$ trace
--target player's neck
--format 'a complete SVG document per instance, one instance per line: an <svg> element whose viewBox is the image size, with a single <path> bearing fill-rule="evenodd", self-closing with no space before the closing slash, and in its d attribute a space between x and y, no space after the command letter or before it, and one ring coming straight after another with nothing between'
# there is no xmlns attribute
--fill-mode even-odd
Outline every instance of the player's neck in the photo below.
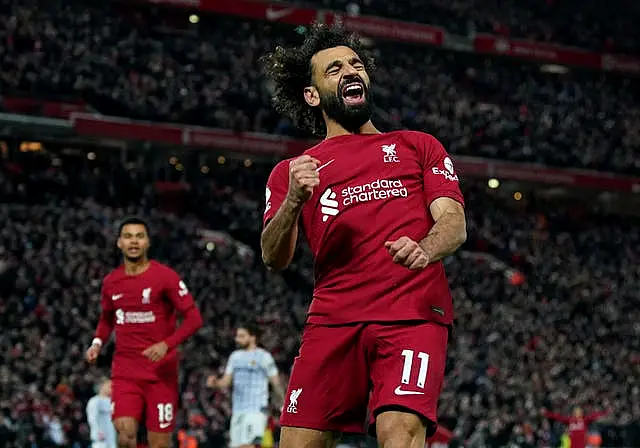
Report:
<svg viewBox="0 0 640 448"><path fill-rule="evenodd" d="M346 129L340 124L333 120L325 120L327 130L326 139L344 135L374 134L379 134L381 133L373 124L370 120L368 121L355 132L352 132Z"/></svg>
<svg viewBox="0 0 640 448"><path fill-rule="evenodd" d="M131 261L125 259L124 264L125 273L130 276L134 276L139 275L146 271L150 265L150 260L146 258L136 261Z"/></svg>

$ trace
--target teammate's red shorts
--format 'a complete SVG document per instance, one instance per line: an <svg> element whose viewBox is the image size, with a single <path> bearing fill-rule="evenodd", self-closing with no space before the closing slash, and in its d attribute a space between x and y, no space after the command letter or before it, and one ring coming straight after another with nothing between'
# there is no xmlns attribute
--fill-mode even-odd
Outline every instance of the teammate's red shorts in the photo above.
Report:
<svg viewBox="0 0 640 448"><path fill-rule="evenodd" d="M406 409L428 419L427 435L432 435L436 428L436 414L438 399L443 384L449 328L439 324L427 322L412 322L408 323L363 323L339 326L307 325L304 331L299 355L294 362L281 421L282 426L299 427L327 431L338 431L348 433L364 433L368 410L374 418L386 408Z"/></svg>
<svg viewBox="0 0 640 448"><path fill-rule="evenodd" d="M175 419L178 403L178 378L158 381L136 380L132 379L114 378L112 382L112 400L114 408L112 417L114 420L121 417L131 417L145 424L148 431L164 433L173 431L175 427Z"/></svg>

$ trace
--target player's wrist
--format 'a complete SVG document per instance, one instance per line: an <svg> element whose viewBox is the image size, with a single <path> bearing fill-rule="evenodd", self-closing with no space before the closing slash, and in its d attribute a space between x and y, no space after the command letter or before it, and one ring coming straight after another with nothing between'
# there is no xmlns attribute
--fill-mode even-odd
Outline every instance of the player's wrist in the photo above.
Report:
<svg viewBox="0 0 640 448"><path fill-rule="evenodd" d="M432 252L433 252L432 248L431 248L427 238L424 239L418 242L418 244L423 253L426 257L428 261L428 263L431 263L433 256Z"/></svg>
<svg viewBox="0 0 640 448"><path fill-rule="evenodd" d="M101 339L96 337L92 341L91 346L96 346L99 348L101 348L103 344L102 340Z"/></svg>
<svg viewBox="0 0 640 448"><path fill-rule="evenodd" d="M285 204L291 211L295 212L299 212L302 208L305 202L306 202L304 198L299 197L294 194L290 193L288 193L285 199Z"/></svg>

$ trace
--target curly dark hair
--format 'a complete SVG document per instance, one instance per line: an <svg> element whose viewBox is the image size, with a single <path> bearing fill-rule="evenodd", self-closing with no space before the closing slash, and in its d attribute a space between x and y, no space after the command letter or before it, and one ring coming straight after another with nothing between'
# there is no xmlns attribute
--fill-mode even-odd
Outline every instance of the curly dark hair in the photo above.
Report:
<svg viewBox="0 0 640 448"><path fill-rule="evenodd" d="M266 76L275 82L275 92L273 98L274 107L280 113L290 118L297 127L307 130L318 136L326 135L326 129L320 108L308 106L303 95L304 88L312 85L312 73L311 60L314 55L320 51L339 46L345 46L350 48L361 58L367 72L371 73L375 67L373 58L361 43L358 37L339 26L330 27L322 24L314 24L305 34L305 38L302 44L296 47L285 48L281 46L277 47L274 52L267 54L261 58Z"/></svg>

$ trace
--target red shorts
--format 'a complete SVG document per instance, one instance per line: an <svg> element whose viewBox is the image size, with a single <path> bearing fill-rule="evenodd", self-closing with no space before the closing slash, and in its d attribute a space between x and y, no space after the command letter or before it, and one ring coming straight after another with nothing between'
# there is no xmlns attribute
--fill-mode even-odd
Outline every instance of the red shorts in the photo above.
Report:
<svg viewBox="0 0 640 448"><path fill-rule="evenodd" d="M178 402L178 379L166 379L157 381L139 380L117 378L112 381L113 420L122 417L131 417L140 423L144 417L144 423L148 432L172 432L175 427L175 418Z"/></svg>
<svg viewBox="0 0 640 448"><path fill-rule="evenodd" d="M437 405L444 378L449 327L429 322L395 324L362 323L340 326L307 325L303 333L300 352L294 363L288 387L287 396L281 419L281 425L347 433L364 433L368 410L374 418L386 408L403 408L429 419L428 433L435 431Z"/></svg>

